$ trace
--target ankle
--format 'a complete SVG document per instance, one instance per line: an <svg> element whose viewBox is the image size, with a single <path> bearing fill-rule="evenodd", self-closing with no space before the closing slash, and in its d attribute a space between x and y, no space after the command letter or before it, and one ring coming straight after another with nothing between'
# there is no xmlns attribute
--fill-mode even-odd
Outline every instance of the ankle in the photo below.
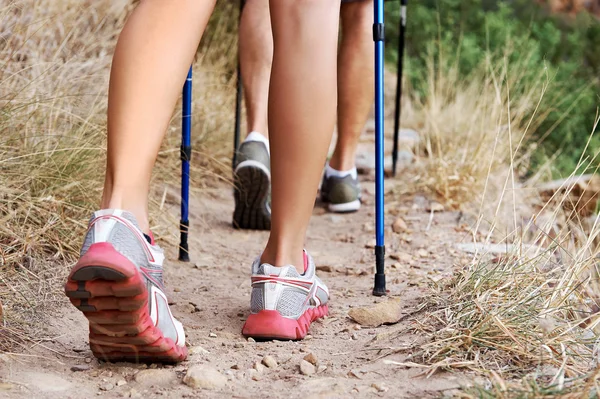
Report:
<svg viewBox="0 0 600 399"><path fill-rule="evenodd" d="M334 153L334 154L329 161L328 165L334 170L342 172L351 171L355 169L355 159L354 154L350 155L341 156Z"/></svg>
<svg viewBox="0 0 600 399"><path fill-rule="evenodd" d="M305 273L305 266L304 253L303 249L297 250L299 249L283 251L281 247L273 249L268 243L261 257L261 263L266 263L278 267L293 265L300 274Z"/></svg>
<svg viewBox="0 0 600 399"><path fill-rule="evenodd" d="M103 198L101 205L101 209L120 209L132 213L135 217L141 231L145 234L149 235L150 233L148 213L145 204L140 204L128 201L124 197L117 195L110 195Z"/></svg>

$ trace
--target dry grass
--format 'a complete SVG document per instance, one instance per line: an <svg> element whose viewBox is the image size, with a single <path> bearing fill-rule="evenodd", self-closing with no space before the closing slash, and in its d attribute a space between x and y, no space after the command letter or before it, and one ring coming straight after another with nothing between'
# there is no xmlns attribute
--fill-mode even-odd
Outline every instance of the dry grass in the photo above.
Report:
<svg viewBox="0 0 600 399"><path fill-rule="evenodd" d="M487 384L456 394L461 397L502 398L596 397L600 395L597 347L599 327L598 262L600 227L597 215L582 215L576 211L582 204L573 204L574 180L567 181L548 202L541 202L536 187L548 177L543 170L528 180L524 178L530 154L539 145L530 141L532 133L546 116L536 111L552 81L542 66L537 78L524 86L521 81L528 63L526 59L509 65L507 61L495 64L488 59L484 60L478 72L467 81L459 81L455 65L446 65L440 57L431 59L428 81L430 90L426 103L412 102L416 115L422 118L419 124L424 136L422 156L417 168L413 189L428 192L450 207L461 209L467 217L466 235L478 248L469 266L456 265L453 279L432 286L433 291L414 320L413 332L428 337L428 343L407 349L409 357L402 365L412 367L427 366L426 375L441 370L461 370L486 379ZM598 162L596 157L581 159L574 175L597 172ZM503 254L488 255L492 242L506 248ZM598 198L592 195L577 195L581 198ZM519 84L522 90L513 90Z"/></svg>
<svg viewBox="0 0 600 399"><path fill-rule="evenodd" d="M120 30L133 6L130 0L42 0L12 0L0 4L0 173L0 301L5 306L0 351L19 343L20 332L26 331L29 338L36 336L36 322L62 299L59 291L69 265L76 257L89 212L97 207L101 195L105 154L107 85L112 53ZM193 136L195 149L191 183L195 190L205 188L226 170L231 150L230 145L223 144L233 129L233 64L237 38L231 32L212 30L202 43L204 57L195 63L194 119ZM156 189L151 198L154 229L163 239L172 239L176 234L177 222L164 211L170 206L176 206L177 198L169 196L165 205L163 195L179 177L180 114L176 113L159 158L154 185ZM235 21L235 6L221 3L215 17L220 19L218 26L232 26L228 21Z"/></svg>

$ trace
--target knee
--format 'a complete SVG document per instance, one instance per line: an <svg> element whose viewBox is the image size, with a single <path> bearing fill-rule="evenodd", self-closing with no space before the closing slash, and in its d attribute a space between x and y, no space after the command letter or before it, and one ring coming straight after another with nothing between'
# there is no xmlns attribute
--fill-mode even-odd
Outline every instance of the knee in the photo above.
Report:
<svg viewBox="0 0 600 399"><path fill-rule="evenodd" d="M343 3L341 9L342 24L349 28L355 27L360 28L368 27L370 29L373 23L374 17L373 0L361 0L347 3Z"/></svg>

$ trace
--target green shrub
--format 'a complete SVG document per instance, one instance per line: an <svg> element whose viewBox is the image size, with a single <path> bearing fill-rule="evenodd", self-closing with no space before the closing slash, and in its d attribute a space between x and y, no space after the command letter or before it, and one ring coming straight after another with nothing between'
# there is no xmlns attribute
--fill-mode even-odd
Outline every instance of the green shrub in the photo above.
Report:
<svg viewBox="0 0 600 399"><path fill-rule="evenodd" d="M548 87L538 110L540 123L534 124L533 138L541 143L533 157L532 171L556 153L552 171L558 176L572 172L583 153L593 127L599 102L600 52L596 51L600 38L600 21L584 12L574 18L551 14L531 0L522 0L493 2L485 0L425 0L409 3L405 66L405 76L412 90L411 95L422 101L427 98L429 80L425 79L430 60L436 60L433 66L440 72L456 70L463 79L469 79L470 74L485 63L498 67L517 68L527 71L518 82L511 82L511 96L516 97L529 86L538 82L540 74L545 74ZM399 2L386 3L387 60L396 64L399 24ZM600 140L593 137L586 156L600 150Z"/></svg>

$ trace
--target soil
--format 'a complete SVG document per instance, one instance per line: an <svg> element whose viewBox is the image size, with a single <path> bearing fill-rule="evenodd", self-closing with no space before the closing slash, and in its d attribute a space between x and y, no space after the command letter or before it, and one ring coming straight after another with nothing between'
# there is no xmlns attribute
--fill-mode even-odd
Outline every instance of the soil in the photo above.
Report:
<svg viewBox="0 0 600 399"><path fill-rule="evenodd" d="M176 246L167 247L166 281L172 312L185 325L190 353L188 360L176 366L121 364L109 364L94 359L87 345L87 327L85 318L64 299L64 305L47 324L47 333L52 339L34 346L26 353L0 356L0 396L10 398L89 398L93 397L194 398L208 397L263 398L334 398L357 397L419 398L438 397L469 382L464 374L438 373L427 378L421 369L388 364L384 360L404 361L409 353L396 353L395 348L421 342L424 338L410 332L411 315L423 297L430 293L429 282L450 276L461 255L455 249L456 244L466 239L456 227L460 216L454 212L426 212L428 200L420 196L401 196L402 184L401 180L386 180L387 210L386 221L387 253L402 260L387 259L388 297L378 298L372 296L374 260L372 245L374 234L374 185L371 178L363 176L364 205L358 213L341 215L327 213L323 207L316 206L308 235L307 246L320 269L319 274L331 290L330 316L312 324L309 336L302 342L249 342L241 336L241 328L249 310L250 295L249 274L251 261L258 255L267 238L267 232L241 231L231 228L233 204L231 188L224 185L193 199L191 245L192 263L176 262ZM350 308L373 305L391 298L400 299L402 314L408 316L396 324L372 328L359 326L347 316ZM228 379L224 386L208 389L194 389L183 383L185 372L194 365L210 366ZM300 363L308 354L315 365L316 374L305 375L300 372ZM267 355L275 359L277 367L251 371ZM396 234L391 227L399 215L405 220L408 230Z"/></svg>

